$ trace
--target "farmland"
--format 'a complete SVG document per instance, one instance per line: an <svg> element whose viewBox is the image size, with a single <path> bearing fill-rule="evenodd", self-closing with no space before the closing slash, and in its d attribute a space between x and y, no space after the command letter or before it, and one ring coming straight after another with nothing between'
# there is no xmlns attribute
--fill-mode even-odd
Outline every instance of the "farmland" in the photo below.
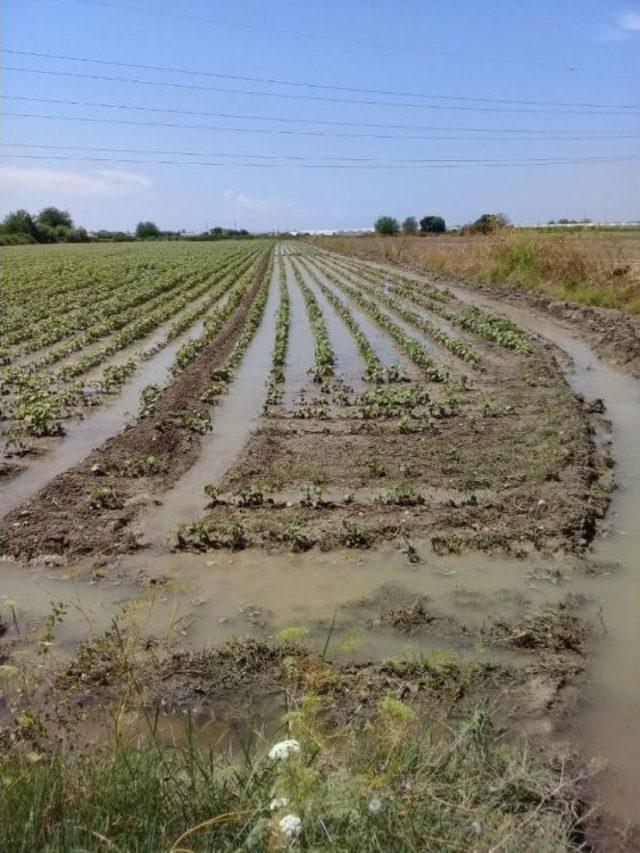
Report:
<svg viewBox="0 0 640 853"><path fill-rule="evenodd" d="M435 849L465 849L482 832L481 848L525 849L528 832L539 832L542 849L575 849L591 828L582 783L593 778L587 760L603 753L617 770L598 785L620 827L632 816L634 761L629 742L617 753L603 734L611 723L624 728L633 714L632 689L619 677L633 663L630 561L636 535L601 537L612 500L622 530L637 510L637 485L614 495L614 460L632 474L638 469L629 419L637 383L601 361L563 325L485 297L443 277L354 257L360 244L262 240L4 248L7 309L2 326L2 472L0 653L7 684L6 732L24 749L6 759L19 769L5 817L28 813L33 789L47 788L53 825L29 824L33 849L47 836L56 850L103 830L92 800L111 771L127 791L134 777L145 778L146 803L120 805L132 826L112 827L119 848L132 847L138 823L162 814L150 849L167 849L186 829L221 814L217 850L269 844L269 801L284 797L306 815L308 848L324 849L327 833L344 839L341 849L385 849L400 836L402 849L415 849L416 838L434 837ZM282 721L304 756L279 772L264 756ZM253 730L258 764L238 768L238 743ZM64 748L73 741L91 757L78 769ZM149 746L187 745L158 760ZM71 803L83 820L65 823L63 803ZM191 798L182 802L176 778L188 778ZM536 745L531 755L518 739L521 731ZM113 740L118 746L111 760L101 750Z"/></svg>

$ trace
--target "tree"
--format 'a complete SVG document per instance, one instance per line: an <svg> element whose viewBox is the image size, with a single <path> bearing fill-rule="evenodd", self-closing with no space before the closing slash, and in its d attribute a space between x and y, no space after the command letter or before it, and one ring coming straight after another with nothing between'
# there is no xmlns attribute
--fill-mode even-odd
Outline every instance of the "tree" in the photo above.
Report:
<svg viewBox="0 0 640 853"><path fill-rule="evenodd" d="M394 235L398 233L400 229L399 223L394 217L388 216L380 216L374 224L374 228L377 233L383 235Z"/></svg>
<svg viewBox="0 0 640 853"><path fill-rule="evenodd" d="M61 227L67 229L71 229L74 227L72 218L68 211L61 210L53 206L49 206L40 211L37 216L37 221L38 225L45 225L53 228L57 228Z"/></svg>
<svg viewBox="0 0 640 853"><path fill-rule="evenodd" d="M32 237L36 237L36 225L33 218L29 212L23 209L10 212L4 219L0 227L1 231L8 234L16 234L27 235Z"/></svg>
<svg viewBox="0 0 640 853"><path fill-rule="evenodd" d="M139 222L136 228L136 237L141 240L157 238L157 237L161 236L161 232L157 225L150 221L142 221L144 222Z"/></svg>
<svg viewBox="0 0 640 853"><path fill-rule="evenodd" d="M508 217L501 213L484 213L474 222L467 229L473 233L485 234L490 234L503 229L509 227L510 223Z"/></svg>
<svg viewBox="0 0 640 853"><path fill-rule="evenodd" d="M424 233L444 233L446 230L446 224L443 217L434 215L424 216L420 221L420 230Z"/></svg>
<svg viewBox="0 0 640 853"><path fill-rule="evenodd" d="M409 216L404 219L402 226L402 231L406 234L412 235L417 233L418 227L417 219L413 216Z"/></svg>

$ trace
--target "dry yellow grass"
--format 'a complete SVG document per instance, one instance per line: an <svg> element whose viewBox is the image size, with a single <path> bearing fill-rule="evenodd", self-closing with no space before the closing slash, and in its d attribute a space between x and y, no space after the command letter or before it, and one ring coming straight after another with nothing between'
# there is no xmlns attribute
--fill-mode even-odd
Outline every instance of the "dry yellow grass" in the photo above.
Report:
<svg viewBox="0 0 640 853"><path fill-rule="evenodd" d="M617 308L627 313L640 314L640 266L638 260L638 232L590 232L558 234L513 229L492 236L464 235L382 237L378 236L317 238L318 242L327 248L364 258L408 265L421 270L434 270L448 275L537 291L558 298L602 307Z"/></svg>

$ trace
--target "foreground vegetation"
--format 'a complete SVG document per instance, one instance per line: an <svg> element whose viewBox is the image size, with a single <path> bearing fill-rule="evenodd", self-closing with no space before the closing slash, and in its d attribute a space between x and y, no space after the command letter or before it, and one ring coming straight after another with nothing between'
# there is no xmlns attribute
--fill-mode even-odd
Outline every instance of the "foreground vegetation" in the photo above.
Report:
<svg viewBox="0 0 640 853"><path fill-rule="evenodd" d="M352 724L326 733L313 720L314 698L307 697L300 709L288 714L288 726L300 737L283 742L300 745L288 757L271 759L265 750L248 751L240 762L200 750L194 738L184 749L170 749L155 743L143 749L121 744L109 755L59 755L47 757L10 750L0 759L3 793L0 809L0 827L3 849L14 851L123 850L259 850L298 847L311 850L391 851L486 849L530 850L532 834L538 850L578 850L572 783L560 779L561 759L555 767L534 764L524 750L495 743L487 715L479 710L441 739L406 704L391 698L381 700L375 721L365 729Z"/></svg>
<svg viewBox="0 0 640 853"><path fill-rule="evenodd" d="M564 234L550 234L511 229L488 235L433 237L335 237L315 238L318 244L335 251L368 259L408 265L418 271L434 271L442 274L535 291L551 297L599 307L616 308L631 314L640 314L640 273L637 261L637 240L634 234L624 232Z"/></svg>

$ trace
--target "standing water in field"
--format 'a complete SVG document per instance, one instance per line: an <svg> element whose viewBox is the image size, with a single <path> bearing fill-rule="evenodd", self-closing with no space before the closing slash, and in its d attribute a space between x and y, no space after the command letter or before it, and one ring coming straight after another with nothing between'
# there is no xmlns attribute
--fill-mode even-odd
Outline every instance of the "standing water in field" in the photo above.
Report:
<svg viewBox="0 0 640 853"><path fill-rule="evenodd" d="M145 539L156 547L164 543L176 524L192 522L204 508L207 500L203 490L205 485L217 482L225 473L244 446L259 420L263 409L274 343L279 296L275 270L269 286L269 293L261 324L247 350L227 393L213 411L212 420L213 431L203 436L199 459L164 496L162 505L154 511L148 521L145 532Z"/></svg>
<svg viewBox="0 0 640 853"><path fill-rule="evenodd" d="M364 365L354 339L344 322L339 316L322 291L317 286L307 271L300 264L298 268L303 279L312 292L322 312L332 346L336 356L336 374L348 385L358 392L363 391L367 384L363 381Z"/></svg>
<svg viewBox="0 0 640 853"><path fill-rule="evenodd" d="M301 391L310 381L309 373L314 363L314 339L313 334L303 298L294 276L290 261L287 257L287 253L282 254L290 302L290 324L288 348L286 363L283 405L288 406L292 405Z"/></svg>
<svg viewBox="0 0 640 853"><path fill-rule="evenodd" d="M196 324L147 361L126 383L118 395L111 398L107 397L100 408L88 412L83 420L70 422L65 425L65 435L58 440L51 450L27 465L17 476L0 485L0 517L31 497L57 475L74 466L109 437L116 434L134 416L139 406L141 390L148 384L162 385L167 381L168 373L177 352L183 344L196 337L202 328L200 322Z"/></svg>

